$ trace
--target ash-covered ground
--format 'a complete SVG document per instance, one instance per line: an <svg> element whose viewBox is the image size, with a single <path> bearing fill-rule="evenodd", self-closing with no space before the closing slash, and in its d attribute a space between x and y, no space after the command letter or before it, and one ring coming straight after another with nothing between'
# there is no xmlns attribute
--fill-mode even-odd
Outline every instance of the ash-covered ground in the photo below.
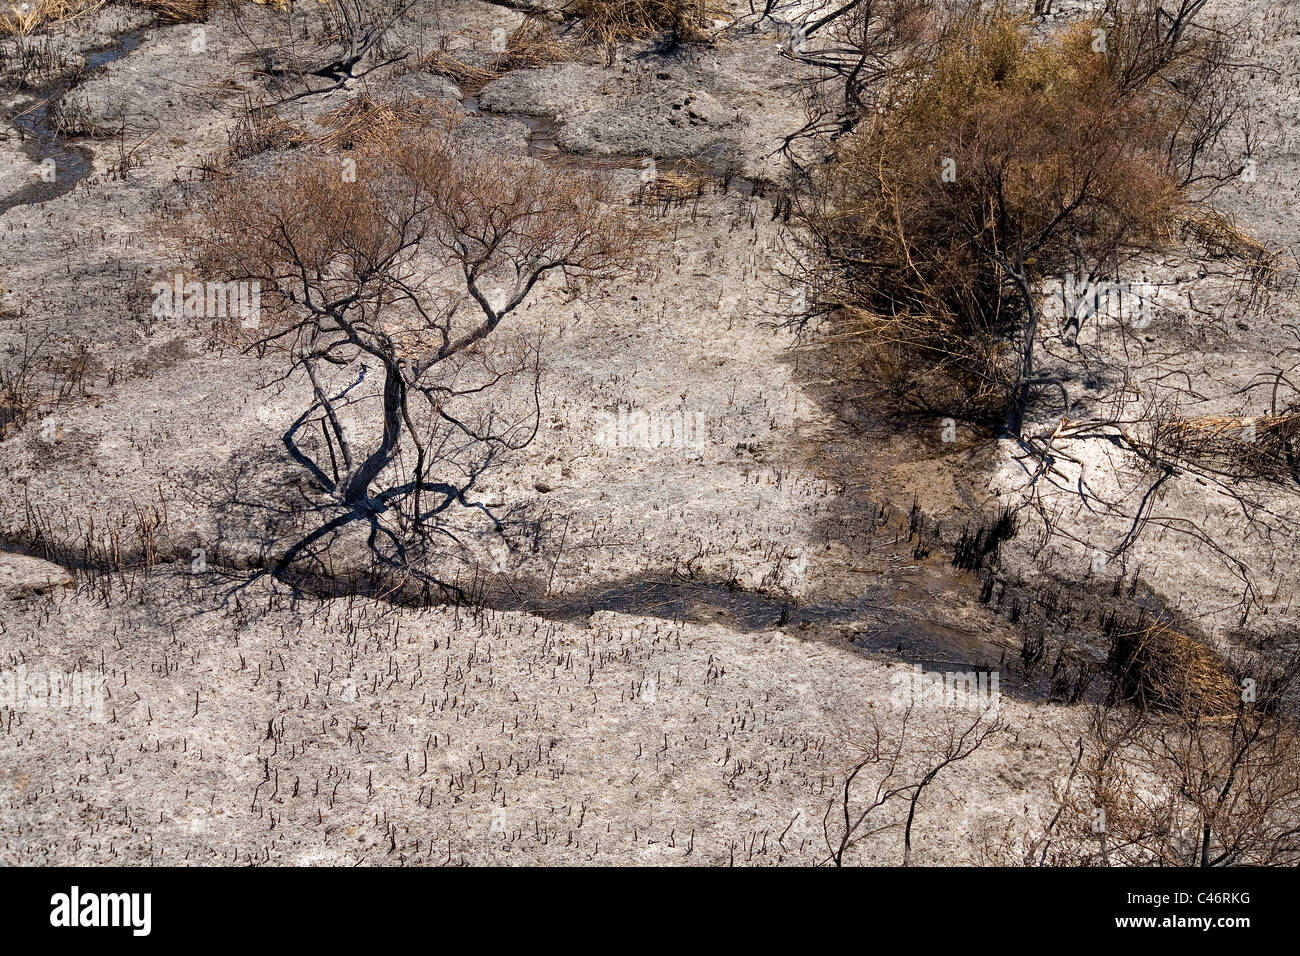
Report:
<svg viewBox="0 0 1300 956"><path fill-rule="evenodd" d="M748 3L722 3L712 42L573 47L566 58L485 75L495 37L517 31L530 13L561 29L560 4L430 2L395 24L365 76L293 100L275 65L319 25L312 10L249 4L169 25L148 8L111 2L92 15L1 42L6 123L0 141L0 350L38 399L29 415L0 417L0 670L87 679L96 691L70 708L17 701L0 708L0 861L7 863L375 864L558 863L814 864L828 861L827 808L877 732L905 741L903 763L919 769L973 710L899 705L914 670L998 673L1000 732L925 791L911 836L913 863L985 863L992 837L1049 812L1088 700L1022 660L1029 632L1078 675L1103 664L1102 611L1166 612L1186 631L1215 646L1294 629L1296 484L1159 473L1105 434L1058 434L1050 470L1009 440L915 416L890 421L846 386L824 343L796 336L787 320L799 301L783 140L803 126L813 70L788 56L788 25L744 20ZM438 519L457 538L438 574L471 592L469 602L399 599L366 579L368 535L353 526L330 539L325 564L309 573L273 575L274 559L319 524L305 473L281 438L312 401L310 383L220 337L206 321L157 315L151 288L192 268L173 230L181 200L228 164L274 164L330 132L328 118L361 99L451 117L465 147L605 175L662 227L664 241L633 276L577 291L554 279L541 284L505 334L542 345L541 424L531 445L495 460ZM1073 419L1128 417L1172 401L1184 417L1265 415L1300 346L1294 297L1247 304L1211 252L1190 243L1133 278L1160 290L1141 336L1098 322L1042 341L1040 365L1066 369ZM1295 243L1299 9L1256 2L1216 5L1245 30L1251 103L1261 121L1256 173L1215 198L1243 231L1278 249ZM1020 517L994 568L953 567L959 536L1011 507ZM901 816L853 849L852 863L902 863ZM354 428L377 433L378 378L360 376ZM247 147L249 106L299 136ZM1057 396L1044 391L1030 414L1049 435L1063 416ZM329 385L341 389L359 377L347 367Z"/></svg>

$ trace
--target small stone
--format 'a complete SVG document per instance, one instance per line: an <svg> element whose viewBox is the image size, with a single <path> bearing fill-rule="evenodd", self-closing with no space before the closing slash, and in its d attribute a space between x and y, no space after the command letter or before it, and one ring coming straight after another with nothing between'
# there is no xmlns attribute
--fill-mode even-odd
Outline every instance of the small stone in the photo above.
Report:
<svg viewBox="0 0 1300 956"><path fill-rule="evenodd" d="M551 492L553 489L551 485L543 481L539 481L535 483L535 488L538 492L543 494Z"/></svg>

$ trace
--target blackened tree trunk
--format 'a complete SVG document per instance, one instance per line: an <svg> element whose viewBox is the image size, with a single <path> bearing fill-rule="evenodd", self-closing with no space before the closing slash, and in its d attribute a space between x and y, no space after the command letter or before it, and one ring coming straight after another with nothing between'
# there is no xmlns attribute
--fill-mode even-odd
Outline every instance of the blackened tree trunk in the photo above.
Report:
<svg viewBox="0 0 1300 956"><path fill-rule="evenodd" d="M369 487L394 457L399 447L402 423L402 411L405 397L406 385L400 369L394 364L385 363L383 435L379 447L340 481L337 490L338 497L346 504L356 504L369 498Z"/></svg>

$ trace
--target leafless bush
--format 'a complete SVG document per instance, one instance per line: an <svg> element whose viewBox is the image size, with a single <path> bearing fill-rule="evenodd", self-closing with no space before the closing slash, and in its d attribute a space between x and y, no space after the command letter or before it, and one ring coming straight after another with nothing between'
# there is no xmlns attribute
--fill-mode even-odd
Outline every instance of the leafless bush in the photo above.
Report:
<svg viewBox="0 0 1300 956"><path fill-rule="evenodd" d="M989 833L977 853L983 862L1045 865L1195 866L1294 865L1300 861L1300 731L1295 723L1300 660L1293 647L1253 646L1226 660L1166 626L1156 625L1123 636L1117 647L1115 693L1086 709L1078 737L1068 746L1073 756L1070 771L1056 788L1053 810L1044 819L1023 821Z"/></svg>
<svg viewBox="0 0 1300 956"><path fill-rule="evenodd" d="M1058 808L1042 831L1021 843L1018 861L1032 865L1215 866L1246 865L1293 865L1300 860L1300 740L1293 722L1256 704L1239 703L1234 713L1215 715L1095 708L1080 739L1074 771L1059 792Z"/></svg>
<svg viewBox="0 0 1300 956"><path fill-rule="evenodd" d="M288 102L337 90L379 68L406 60L408 51L390 49L389 40L392 30L415 6L418 0L325 0L309 8L315 21L294 18L290 7L289 30L270 45L256 40L236 7L234 24L258 50L252 57L277 85L291 89L280 102Z"/></svg>
<svg viewBox="0 0 1300 956"><path fill-rule="evenodd" d="M397 456L404 437L415 449L413 488L418 518L420 493L434 460L452 447L520 448L536 430L535 390L527 390L533 407L511 415L493 407L491 396L520 375L535 377L536 353L521 345L491 347L490 337L546 277L556 275L571 283L611 278L633 267L648 235L603 181L549 171L537 164L466 153L450 144L443 130L423 126L386 138L366 138L356 144L355 176L341 175L339 158L304 157L273 173L239 175L194 200L191 236L209 273L261 284L262 324L249 348L277 355L310 382L329 444L330 465L308 463L323 488L347 506L366 506L372 485ZM332 395L323 368L357 368L364 360L383 375L381 437L368 449L340 423L340 410L353 404L348 391ZM473 417L458 409L473 405Z"/></svg>
<svg viewBox="0 0 1300 956"><path fill-rule="evenodd" d="M915 710L910 706L901 715L897 730L887 730L879 715L872 711L864 737L846 743L855 755L823 817L823 833L828 853L824 862L844 866L852 849L885 833L902 831L903 865L912 864L912 832L923 798L939 777L952 766L967 759L997 735L1005 732L1006 724L994 711L986 710L970 715L951 716L933 727L914 727Z"/></svg>
<svg viewBox="0 0 1300 956"><path fill-rule="evenodd" d="M960 5L942 0L856 0L824 5L805 12L789 2L767 2L761 16L788 16L794 19L785 54L821 69L826 100L816 105L810 123L790 140L812 133L842 131L859 118L875 113L890 74L903 75L933 60L950 8Z"/></svg>
<svg viewBox="0 0 1300 956"><path fill-rule="evenodd" d="M20 342L9 343L0 359L0 441L27 425L32 419L44 414L76 396L85 394L86 377L91 373L92 361L89 348L82 344L59 351L51 343L49 334L34 339L29 333Z"/></svg>

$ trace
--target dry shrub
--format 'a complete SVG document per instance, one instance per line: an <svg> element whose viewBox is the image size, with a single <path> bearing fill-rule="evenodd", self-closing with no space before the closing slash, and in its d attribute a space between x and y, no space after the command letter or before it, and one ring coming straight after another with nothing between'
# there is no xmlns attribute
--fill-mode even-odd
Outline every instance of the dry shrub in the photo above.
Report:
<svg viewBox="0 0 1300 956"><path fill-rule="evenodd" d="M1032 364L1038 317L1036 290L1044 279L1117 267L1126 255L1170 243L1186 208L1186 126L1197 120L1177 84L1218 68L1213 51L1205 52L1190 32L1154 62L1135 31L1114 30L1103 53L1095 50L1093 21L1039 38L1026 17L1002 7L973 5L952 13L935 38L913 49L886 75L871 112L858 117L854 131L836 142L831 163L814 177L803 217L815 257L807 281L810 301L843 320L841 332L899 393L982 419L1005 415L1006 428L1017 433L1029 386L1037 385Z"/></svg>
<svg viewBox="0 0 1300 956"><path fill-rule="evenodd" d="M532 161L506 159L460 148L435 124L402 127L359 139L354 176L341 176L337 158L303 153L272 170L241 170L198 196L176 239L197 253L203 274L260 283L260 325L249 345L304 371L331 426L331 479L319 468L316 477L344 505L365 506L372 486L402 448L415 448L413 518L421 515L419 495L425 477L449 448L465 459L483 450L519 449L532 440L539 414L537 387L519 388L517 383L536 380L536 350L513 336L493 333L530 298L538 283L552 275L572 286L624 276L641 262L651 236L612 185L594 177L565 174ZM340 426L335 404L353 399L331 397L315 377L320 365L356 366L365 361L384 378L380 439L354 436Z"/></svg>
<svg viewBox="0 0 1300 956"><path fill-rule="evenodd" d="M1077 745L1077 760L1069 778L1057 787L1058 809L1016 845L1014 839L995 856L996 862L1027 865L1110 866L1170 866L1295 865L1300 858L1300 832L1295 825L1300 811L1300 739L1292 722L1240 705L1234 714L1213 716L1139 712L1122 707L1095 711Z"/></svg>
<svg viewBox="0 0 1300 956"><path fill-rule="evenodd" d="M1136 703L1139 707L1207 716L1229 716L1235 713L1241 702L1240 691L1225 671L1224 665L1214 653L1197 641L1163 624L1153 624L1145 628L1118 636L1112 649L1111 664L1116 677L1119 697Z"/></svg>
<svg viewBox="0 0 1300 956"><path fill-rule="evenodd" d="M1294 865L1300 860L1300 739L1295 708L1300 656L1277 646L1233 662L1240 684L1228 677L1223 664L1196 642L1165 627L1153 626L1126 636L1129 667L1119 672L1119 690L1128 692L1135 707L1114 699L1091 707L1075 746L1076 760L1070 774L1057 787L1059 808L1001 858L1031 865L1150 865L1175 866Z"/></svg>

